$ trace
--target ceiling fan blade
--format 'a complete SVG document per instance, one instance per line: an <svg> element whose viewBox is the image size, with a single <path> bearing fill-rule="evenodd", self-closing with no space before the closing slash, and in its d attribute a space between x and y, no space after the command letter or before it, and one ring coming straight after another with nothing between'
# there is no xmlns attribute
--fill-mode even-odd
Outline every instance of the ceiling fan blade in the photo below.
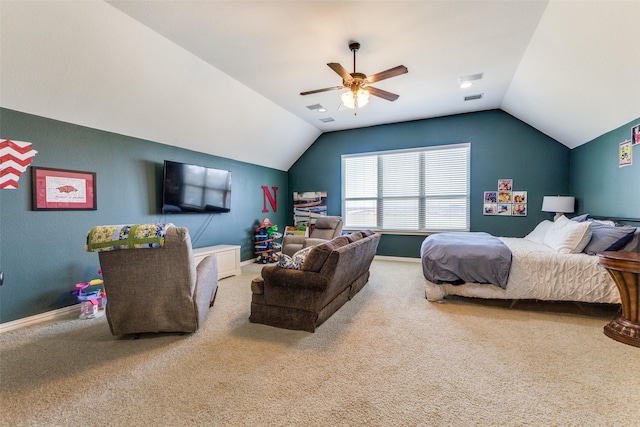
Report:
<svg viewBox="0 0 640 427"><path fill-rule="evenodd" d="M343 81L347 81L352 80L352 76L350 74L341 64L337 63L328 63L327 65L334 71L342 77Z"/></svg>
<svg viewBox="0 0 640 427"><path fill-rule="evenodd" d="M402 65L400 65L393 68L374 74L370 76L366 79L368 83L372 83L407 73L408 69Z"/></svg>
<svg viewBox="0 0 640 427"><path fill-rule="evenodd" d="M344 86L337 86L335 87L331 87L320 89L310 91L302 92L301 91L300 95L307 95L312 94L329 91L334 90L344 89Z"/></svg>
<svg viewBox="0 0 640 427"><path fill-rule="evenodd" d="M366 88L369 92L370 94L393 102L399 98L399 95L383 90L368 86Z"/></svg>

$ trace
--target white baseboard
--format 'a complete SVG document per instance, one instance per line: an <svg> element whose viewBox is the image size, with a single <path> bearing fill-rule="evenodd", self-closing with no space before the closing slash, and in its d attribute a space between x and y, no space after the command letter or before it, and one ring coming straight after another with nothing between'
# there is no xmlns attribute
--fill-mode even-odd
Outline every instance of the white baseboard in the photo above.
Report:
<svg viewBox="0 0 640 427"><path fill-rule="evenodd" d="M74 305L24 318L0 324L0 334L6 332L33 325L50 321L65 319L70 318L71 314L79 316L80 311L79 304L74 304Z"/></svg>
<svg viewBox="0 0 640 427"><path fill-rule="evenodd" d="M405 257L389 256L375 255L374 259L390 261L412 262L421 262L421 259L419 258Z"/></svg>
<svg viewBox="0 0 640 427"><path fill-rule="evenodd" d="M390 261L411 262L421 262L421 258L405 257L389 256L375 255L375 259ZM248 265L248 264L257 263L257 258L254 258L249 260L241 262L241 266Z"/></svg>

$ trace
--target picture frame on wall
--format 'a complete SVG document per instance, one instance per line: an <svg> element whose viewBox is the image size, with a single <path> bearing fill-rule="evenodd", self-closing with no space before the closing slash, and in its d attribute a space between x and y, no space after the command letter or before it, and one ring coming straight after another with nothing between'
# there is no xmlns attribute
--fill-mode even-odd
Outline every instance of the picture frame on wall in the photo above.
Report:
<svg viewBox="0 0 640 427"><path fill-rule="evenodd" d="M512 206L512 215L515 216L527 216L527 204L521 203L514 203Z"/></svg>
<svg viewBox="0 0 640 427"><path fill-rule="evenodd" d="M496 203L485 203L483 209L483 214L486 215L496 215L498 206Z"/></svg>
<svg viewBox="0 0 640 427"><path fill-rule="evenodd" d="M618 155L619 165L620 168L632 165L632 145L631 139L623 142L619 143L619 151Z"/></svg>
<svg viewBox="0 0 640 427"><path fill-rule="evenodd" d="M498 191L483 191L483 215L507 216L526 217L528 211L527 207L528 199L528 195L527 191L513 190L513 179L498 179Z"/></svg>
<svg viewBox="0 0 640 427"><path fill-rule="evenodd" d="M513 201L513 203L526 204L527 202L527 191L513 191L512 195Z"/></svg>
<svg viewBox="0 0 640 427"><path fill-rule="evenodd" d="M513 187L513 179L499 179L498 182L498 191L512 191Z"/></svg>
<svg viewBox="0 0 640 427"><path fill-rule="evenodd" d="M512 192L510 191L499 191L498 194L498 203L511 203L512 201Z"/></svg>
<svg viewBox="0 0 640 427"><path fill-rule="evenodd" d="M636 145L640 144L640 124L638 124L632 127L631 138L631 144L635 146Z"/></svg>
<svg viewBox="0 0 640 427"><path fill-rule="evenodd" d="M508 203L499 203L498 206L497 211L497 215L502 216L511 216L512 214L512 204Z"/></svg>
<svg viewBox="0 0 640 427"><path fill-rule="evenodd" d="M92 172L40 167L32 167L32 210L38 211L43 210L97 210L96 177L96 173Z"/></svg>
<svg viewBox="0 0 640 427"><path fill-rule="evenodd" d="M497 203L497 192L495 191L485 191L484 194L484 203L487 204L493 204Z"/></svg>

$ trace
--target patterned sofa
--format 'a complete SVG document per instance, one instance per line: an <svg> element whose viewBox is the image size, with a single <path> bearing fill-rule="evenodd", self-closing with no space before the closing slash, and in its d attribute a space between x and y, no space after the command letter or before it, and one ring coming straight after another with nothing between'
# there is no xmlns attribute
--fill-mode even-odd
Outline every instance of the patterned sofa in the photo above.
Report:
<svg viewBox="0 0 640 427"><path fill-rule="evenodd" d="M252 297L250 321L282 328L312 332L364 287L370 276L369 268L375 255L381 235L367 230L335 238L327 242L309 248L306 256L299 269L283 267L279 265L265 266L262 270L261 275L251 282Z"/></svg>

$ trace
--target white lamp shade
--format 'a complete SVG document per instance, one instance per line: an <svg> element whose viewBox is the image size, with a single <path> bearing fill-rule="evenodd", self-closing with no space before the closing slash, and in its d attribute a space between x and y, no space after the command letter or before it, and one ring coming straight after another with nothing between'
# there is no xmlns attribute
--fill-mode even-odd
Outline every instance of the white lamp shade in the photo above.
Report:
<svg viewBox="0 0 640 427"><path fill-rule="evenodd" d="M575 197L571 196L543 196L542 211L546 212L565 213L574 213Z"/></svg>

